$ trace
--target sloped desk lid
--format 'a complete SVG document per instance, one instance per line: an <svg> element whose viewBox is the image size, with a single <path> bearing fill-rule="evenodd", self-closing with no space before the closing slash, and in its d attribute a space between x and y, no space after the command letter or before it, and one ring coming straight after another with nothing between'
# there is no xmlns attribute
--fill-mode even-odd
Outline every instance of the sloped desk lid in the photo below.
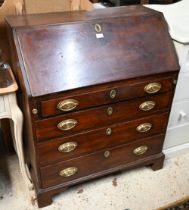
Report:
<svg viewBox="0 0 189 210"><path fill-rule="evenodd" d="M14 38L21 65L22 74L25 74L25 80L28 84L31 96L38 96L55 93L68 90L120 80L173 71L175 71L179 69L175 52L172 42L168 33L167 26L161 13L139 6L125 7L106 9L90 12L77 12L23 16L7 18L8 22L14 29ZM98 26L95 31L95 24L99 24L101 28L101 33Z"/></svg>

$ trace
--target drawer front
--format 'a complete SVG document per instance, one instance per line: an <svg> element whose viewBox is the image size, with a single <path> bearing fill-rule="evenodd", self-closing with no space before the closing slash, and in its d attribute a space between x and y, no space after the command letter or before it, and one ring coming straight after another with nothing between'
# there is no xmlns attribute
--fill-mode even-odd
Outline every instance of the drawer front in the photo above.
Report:
<svg viewBox="0 0 189 210"><path fill-rule="evenodd" d="M41 179L43 188L64 183L69 185L72 180L75 182L80 181L79 178L83 177L85 180L85 176L91 175L95 175L95 173L102 172L127 163L132 162L150 155L155 154L161 152L164 136L165 135L159 135L153 137L139 140L134 142L130 144L126 144L119 147L107 149L87 156L83 156L79 158L66 161L62 162L52 165L44 167L41 167Z"/></svg>
<svg viewBox="0 0 189 210"><path fill-rule="evenodd" d="M173 77L166 78L162 78L158 79L157 78L145 81L144 80L133 84L133 83L126 82L120 85L116 84L111 87L104 89L95 88L95 90L86 92L83 89L82 94L67 94L65 93L61 95L54 99L46 100L40 102L41 112L42 117L47 117L55 115L83 109L100 105L102 105L127 99L144 96L149 94L143 89L148 85L156 82L161 84L160 90L156 92L160 93L172 90L174 90Z"/></svg>
<svg viewBox="0 0 189 210"><path fill-rule="evenodd" d="M46 143L41 143L37 146L39 157L39 161L41 166L47 165L56 161L65 160L78 157L84 155L104 149L108 147L112 147L120 145L138 139L144 138L161 133L165 132L168 118L168 113L164 113L162 114L154 115L140 119L121 124L111 125L109 127L105 127L84 133L83 133L69 137L54 139ZM139 129L149 125L152 127L146 127L146 130L139 130Z"/></svg>
<svg viewBox="0 0 189 210"><path fill-rule="evenodd" d="M173 94L171 92L167 92L167 93L154 96L149 96L134 100L126 101L109 105L110 106L103 106L93 109L89 109L84 111L80 111L75 113L70 113L70 114L38 121L35 123L36 129L36 133L38 141L41 141L49 139L60 136L66 136L75 134L77 132L85 131L94 128L99 128L103 126L107 126L112 124L130 120L145 116L154 113L158 111L167 110L170 108L171 103ZM154 107L150 105L151 109L147 111L142 111L139 107L145 108L149 107L144 104L147 102L152 102L156 105Z"/></svg>
<svg viewBox="0 0 189 210"><path fill-rule="evenodd" d="M168 127L170 128L173 127L181 126L185 124L188 124L189 122L189 99L188 101L184 101L179 103L174 103L172 107L170 116L169 121Z"/></svg>

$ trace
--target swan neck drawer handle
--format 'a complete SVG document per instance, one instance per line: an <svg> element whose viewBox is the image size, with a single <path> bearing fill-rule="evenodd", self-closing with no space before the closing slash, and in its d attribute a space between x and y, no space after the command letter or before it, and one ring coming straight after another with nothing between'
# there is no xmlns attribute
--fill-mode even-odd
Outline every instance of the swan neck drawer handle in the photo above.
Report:
<svg viewBox="0 0 189 210"><path fill-rule="evenodd" d="M67 99L65 100L64 100L60 102L57 104L57 108L58 110L66 112L76 109L76 108L79 104L79 102L77 100L73 99Z"/></svg>
<svg viewBox="0 0 189 210"><path fill-rule="evenodd" d="M149 111L153 109L155 107L156 103L155 101L147 101L143 102L141 105L140 103L139 109L143 111Z"/></svg>
<svg viewBox="0 0 189 210"><path fill-rule="evenodd" d="M143 133L147 132L152 128L152 124L150 123L142 123L144 124L139 124L141 125L137 126L136 130L141 133Z"/></svg>
<svg viewBox="0 0 189 210"><path fill-rule="evenodd" d="M69 119L62 121L60 123L59 122L57 126L58 128L59 129L63 131L70 130L74 128L77 124L78 123L77 120L72 119Z"/></svg>
<svg viewBox="0 0 189 210"><path fill-rule="evenodd" d="M77 142L67 142L63 144L62 144L58 147L58 151L63 153L67 153L72 151L76 149L77 145Z"/></svg>
<svg viewBox="0 0 189 210"><path fill-rule="evenodd" d="M154 94L160 91L161 87L162 87L161 83L157 82L152 82L154 83L150 83L144 87L144 91L149 94Z"/></svg>
<svg viewBox="0 0 189 210"><path fill-rule="evenodd" d="M148 146L144 145L139 147L138 147L133 150L133 154L137 156L141 155L147 152L148 150Z"/></svg>
<svg viewBox="0 0 189 210"><path fill-rule="evenodd" d="M60 176L65 177L70 177L74 175L78 172L78 168L76 167L68 167L70 168L66 168L60 171L59 174Z"/></svg>

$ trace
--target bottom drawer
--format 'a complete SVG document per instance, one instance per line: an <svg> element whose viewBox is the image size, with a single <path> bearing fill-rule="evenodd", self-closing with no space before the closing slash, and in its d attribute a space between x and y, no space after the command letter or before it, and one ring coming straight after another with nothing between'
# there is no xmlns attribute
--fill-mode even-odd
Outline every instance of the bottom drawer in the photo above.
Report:
<svg viewBox="0 0 189 210"><path fill-rule="evenodd" d="M99 172L107 170L127 163L132 162L144 157L161 152L164 138L164 134L144 139L138 140L134 142L117 147L111 148L85 156L66 161L63 161L56 164L47 166L45 167L41 167L41 175L42 187L44 188L60 184L65 183L65 186L70 184L72 180L80 179L82 182L82 177L90 175L94 175Z"/></svg>

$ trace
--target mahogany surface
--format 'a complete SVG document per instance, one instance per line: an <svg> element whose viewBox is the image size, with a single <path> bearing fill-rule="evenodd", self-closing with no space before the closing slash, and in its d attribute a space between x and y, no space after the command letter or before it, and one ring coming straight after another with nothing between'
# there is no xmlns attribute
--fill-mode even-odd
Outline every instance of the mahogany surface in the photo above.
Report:
<svg viewBox="0 0 189 210"><path fill-rule="evenodd" d="M73 12L7 17L7 23L11 49L13 70L19 82L20 90L18 97L24 114L25 124L24 134L25 146L25 151L36 193L39 207L49 205L52 201L52 196L75 184L118 171L134 167L150 165L154 171L162 168L164 159L162 148L179 68L175 50L169 35L166 23L161 13L139 6L132 6L89 12ZM72 99L78 102L77 106L72 110L62 111L57 108L58 104ZM56 125L71 119L77 120L75 127L64 130L60 130ZM160 84L160 90L153 94L147 93L145 87L155 83ZM67 167L77 167L76 173L64 177L59 173ZM141 104L148 101L156 103L152 109L143 111L139 108ZM77 143L73 150L60 152L59 147L72 143ZM150 130L136 130L139 125L145 126L145 122L152 126ZM95 24L100 24L102 32L95 32ZM97 39L95 34L102 33L104 37ZM111 115L106 112L109 108L113 109ZM111 97L111 91L117 92L115 96ZM107 134L107 128L111 129L111 133Z"/></svg>
<svg viewBox="0 0 189 210"><path fill-rule="evenodd" d="M106 104L113 103L138 97L147 96L148 94L144 92L144 86L151 82L161 82L162 87L159 93L161 93L173 90L174 87L172 75L168 74L167 77L165 75L161 76L161 75L148 78L142 79L135 79L124 82L116 83L116 86L113 82L105 86L104 85L87 88L82 89L69 92L65 92L61 94L53 96L51 94L50 98L40 100L39 108L41 112L41 117L47 117L59 114L67 113L57 109L57 104L62 101L70 98L75 99L79 101L79 105L77 106L75 110L82 110L82 109L101 105ZM113 99L109 97L110 93L112 89L115 89L117 93L116 97ZM175 77L176 80L176 74ZM40 118L40 113L39 116Z"/></svg>
<svg viewBox="0 0 189 210"><path fill-rule="evenodd" d="M38 144L37 148L39 157L39 161L42 166L49 164L62 159L66 160L77 157L94 152L100 150L134 141L136 139L147 137L160 133L164 133L167 123L168 117L168 113L166 112L161 114L155 115L151 115L147 117L138 119L136 120L112 125L96 129L71 136L60 138L55 139L42 143ZM73 151L72 153L63 153L57 150L60 145L69 141L73 142L73 141L78 143L78 149ZM145 133L140 133L136 131L137 126L146 122L152 123L152 128L149 132ZM109 136L106 135L106 131L107 127L112 129L112 134Z"/></svg>
<svg viewBox="0 0 189 210"><path fill-rule="evenodd" d="M41 27L32 27L18 28L15 32L15 37L18 47L22 45L22 58L24 61L24 67L28 70L25 73L27 78L30 92L32 96L38 96L55 93L68 90L109 82L121 80L123 78L127 79L139 77L151 74L157 74L166 71L173 71L175 66L177 65L174 53L172 53L173 47L168 41L170 38L167 32L167 25L164 23L162 24L163 17L161 13L157 13L157 15L152 15L147 11L142 15L125 15L127 18L111 16L114 9L108 9L107 12L101 14L101 20L98 16L89 22L85 20L74 22L74 24L69 24L75 16L70 13L69 18L66 23L59 25L48 25ZM96 39L96 34L94 26L97 23L101 25L104 38L100 39ZM126 14L128 9L124 9ZM124 29L129 27L129 31ZM116 57L118 59L109 59ZM48 71L48 77L45 76ZM118 11L122 11L121 7Z"/></svg>
<svg viewBox="0 0 189 210"><path fill-rule="evenodd" d="M161 152L162 148L162 142L164 135L157 136L139 140L129 144L118 146L120 147L106 148L110 153L110 158L105 158L104 155L105 150L100 151L89 155L66 161L59 162L58 164L54 164L50 166L41 167L42 185L44 187L48 187L53 186L61 183L64 187L70 184L69 181L75 180L72 182L78 182L78 178L82 177L84 179L88 175L97 173L102 172L111 168L118 167L132 161L135 161L141 157L137 156L134 156L132 152L134 148L135 148L143 144L148 145L149 149L143 156L144 159L147 156ZM63 169L71 166L69 165L78 167L78 171L75 176L66 178L59 176L59 172Z"/></svg>
<svg viewBox="0 0 189 210"><path fill-rule="evenodd" d="M53 138L54 137L71 135L81 131L96 128L94 127L108 126L116 122L116 123L120 122L127 121L134 119L154 113L158 111L165 111L169 110L172 100L172 92L167 92L166 94L162 94L155 96L148 96L146 97L128 101L125 101L95 108L81 111L68 114L62 116L54 117L38 121L35 122L37 140L40 141ZM78 124L72 130L63 131L57 128L58 123L67 119L74 119L78 121ZM146 101L155 101L156 105L153 109L147 112L142 111L139 109L139 105ZM110 115L107 114L107 110L110 106L113 110L113 113Z"/></svg>

